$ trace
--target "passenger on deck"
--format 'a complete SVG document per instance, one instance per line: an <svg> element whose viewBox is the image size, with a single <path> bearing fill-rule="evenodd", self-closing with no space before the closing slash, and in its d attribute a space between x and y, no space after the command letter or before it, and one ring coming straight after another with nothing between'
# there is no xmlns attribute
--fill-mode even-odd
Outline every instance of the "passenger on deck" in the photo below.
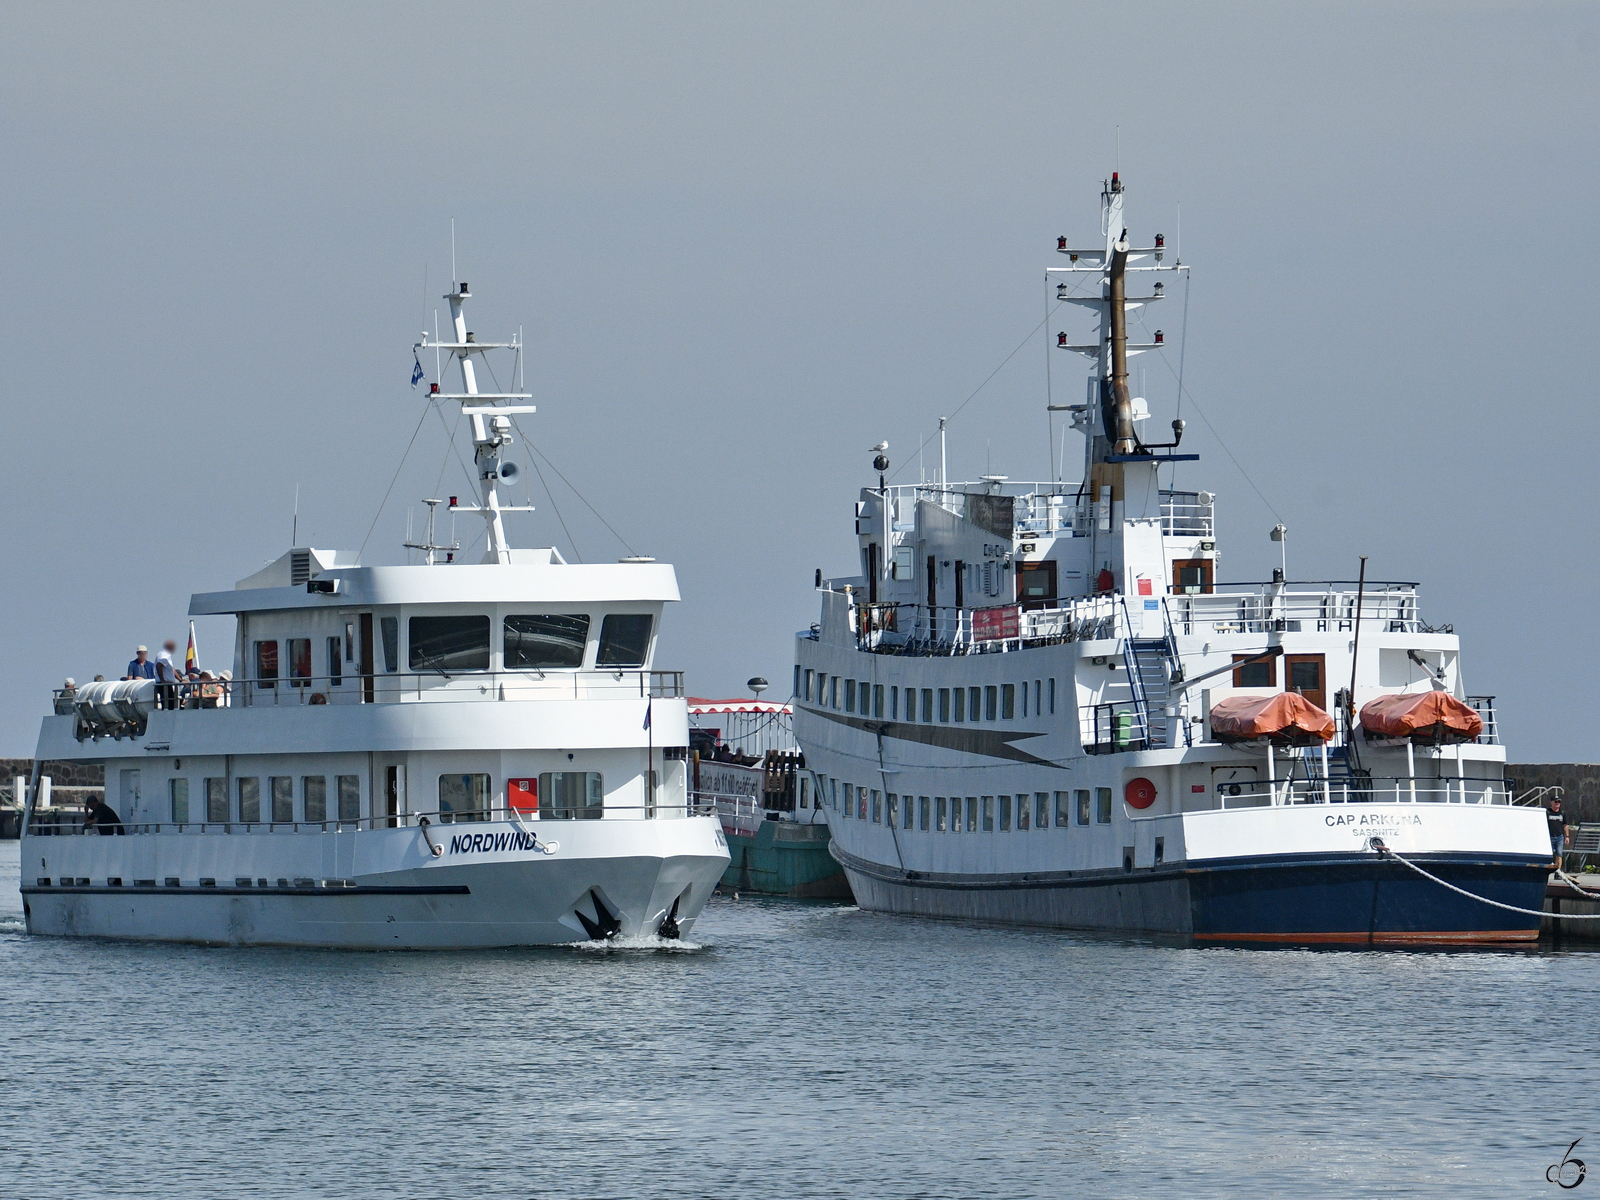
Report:
<svg viewBox="0 0 1600 1200"><path fill-rule="evenodd" d="M125 835L125 830L117 814L99 797L91 797L87 803L87 810L84 822L84 828L86 832L93 830L102 835Z"/></svg>
<svg viewBox="0 0 1600 1200"><path fill-rule="evenodd" d="M170 711L178 708L178 684L182 678L174 666L173 655L177 649L174 641L168 639L156 659L156 677L160 685L157 690L159 703L162 708Z"/></svg>
<svg viewBox="0 0 1600 1200"><path fill-rule="evenodd" d="M157 675L156 664L148 660L148 648L140 644L136 650L136 657L128 665L127 671L122 678L126 680L141 679L155 679Z"/></svg>

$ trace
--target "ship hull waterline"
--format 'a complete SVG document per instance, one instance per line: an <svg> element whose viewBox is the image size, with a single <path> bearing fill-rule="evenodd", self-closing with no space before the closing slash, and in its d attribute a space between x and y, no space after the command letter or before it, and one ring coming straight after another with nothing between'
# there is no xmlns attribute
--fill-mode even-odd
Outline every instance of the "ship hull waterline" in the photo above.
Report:
<svg viewBox="0 0 1600 1200"><path fill-rule="evenodd" d="M829 851L828 826L766 821L753 832L724 826L731 861L721 879L724 889L796 899L851 900L851 890L843 870Z"/></svg>
<svg viewBox="0 0 1600 1200"><path fill-rule="evenodd" d="M1397 863L1363 855L1267 855L1209 863L1193 862L1133 870L1079 871L1011 877L962 876L898 870L856 859L834 846L860 907L870 911L1054 928L1185 936L1200 942L1311 944L1498 944L1536 941L1541 918L1499 909L1441 887ZM1521 908L1541 910L1551 860L1517 855L1435 854L1411 857L1425 870L1480 897Z"/></svg>
<svg viewBox="0 0 1600 1200"><path fill-rule="evenodd" d="M146 841L149 855L192 853L211 838L189 835L151 835L110 838L29 838L23 850L55 860L61 874L23 884L26 929L32 935L109 938L219 945L269 945L353 949L468 949L568 944L607 937L625 940L659 934L664 924L675 921L679 938L687 938L728 863L714 819L700 818L660 823L705 828L675 830L667 845L618 847L619 852L601 855L523 849L431 856L416 829L361 833L388 843L372 855L375 869L350 871L337 880L298 879L293 858L322 857L316 842L352 834L271 835L247 839L281 861L255 863L256 881L217 878L215 884L196 885L190 873L180 886L166 886L157 869L147 881L110 873L126 869L113 852ZM492 844L499 826L484 824L479 845Z"/></svg>

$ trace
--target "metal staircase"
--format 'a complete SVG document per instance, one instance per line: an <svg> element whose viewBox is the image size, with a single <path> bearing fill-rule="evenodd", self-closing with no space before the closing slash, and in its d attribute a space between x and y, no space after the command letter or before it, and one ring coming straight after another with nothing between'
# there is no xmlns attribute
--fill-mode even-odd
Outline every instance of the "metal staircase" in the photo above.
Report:
<svg viewBox="0 0 1600 1200"><path fill-rule="evenodd" d="M1124 661L1133 698L1142 720L1146 745L1150 747L1166 747L1169 743L1169 720L1167 711L1170 700L1170 687L1168 667L1168 646L1166 638L1129 638L1124 641Z"/></svg>

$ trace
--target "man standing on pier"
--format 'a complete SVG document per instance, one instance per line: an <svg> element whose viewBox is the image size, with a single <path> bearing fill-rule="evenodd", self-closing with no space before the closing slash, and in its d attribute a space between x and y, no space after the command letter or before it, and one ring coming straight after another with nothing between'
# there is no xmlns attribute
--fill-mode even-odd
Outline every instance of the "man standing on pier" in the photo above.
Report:
<svg viewBox="0 0 1600 1200"><path fill-rule="evenodd" d="M1563 811L1560 796L1551 800L1547 813L1548 826L1552 847L1552 853L1560 860L1565 850L1567 819Z"/></svg>

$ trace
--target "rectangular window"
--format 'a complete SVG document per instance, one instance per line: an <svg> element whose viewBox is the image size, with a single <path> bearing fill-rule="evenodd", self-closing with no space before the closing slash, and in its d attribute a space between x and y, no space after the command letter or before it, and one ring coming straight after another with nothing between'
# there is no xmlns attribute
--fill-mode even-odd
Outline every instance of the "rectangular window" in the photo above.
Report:
<svg viewBox="0 0 1600 1200"><path fill-rule="evenodd" d="M459 616L417 616L409 619L409 668L414 671L437 671L441 672L487 670L490 662L490 618L485 615L463 615Z"/></svg>
<svg viewBox="0 0 1600 1200"><path fill-rule="evenodd" d="M796 698L800 697L802 677L802 669L799 664L795 664L794 669L794 675L791 693Z"/></svg>
<svg viewBox="0 0 1600 1200"><path fill-rule="evenodd" d="M1075 793L1076 823L1081 826L1087 826L1090 822L1090 792L1086 789L1077 789Z"/></svg>
<svg viewBox="0 0 1600 1200"><path fill-rule="evenodd" d="M867 795L868 789L864 786L858 786L856 790L857 814L858 819L866 820L867 816Z"/></svg>
<svg viewBox="0 0 1600 1200"><path fill-rule="evenodd" d="M1008 831L1011 827L1011 819L1012 797L1008 795L1003 795L998 798L999 802L999 826L1001 831ZM1026 797L1020 797L1021 803L1018 804L1017 825L1018 830L1026 829Z"/></svg>
<svg viewBox="0 0 1600 1200"><path fill-rule="evenodd" d="M342 665L343 661L342 646L343 639L337 636L327 637L327 649L329 672L329 682L332 687L342 687Z"/></svg>
<svg viewBox="0 0 1600 1200"><path fill-rule="evenodd" d="M955 688L953 692L953 712L954 720L958 723L964 722L965 718L966 698L966 688Z"/></svg>
<svg viewBox="0 0 1600 1200"><path fill-rule="evenodd" d="M271 777L269 781L271 809L271 821L275 823L293 823L294 817L293 777Z"/></svg>
<svg viewBox="0 0 1600 1200"><path fill-rule="evenodd" d="M809 776L801 776L799 782L800 786L799 797L799 807L803 809L810 809L810 792L811 780Z"/></svg>
<svg viewBox="0 0 1600 1200"><path fill-rule="evenodd" d="M491 777L484 773L466 774L444 774L439 777L439 819L441 823L453 823L488 820L491 803ZM544 792L544 782L549 776L540 776L540 791ZM548 817L554 815L547 811L543 815Z"/></svg>
<svg viewBox="0 0 1600 1200"><path fill-rule="evenodd" d="M899 717L899 688L890 686L889 690L890 710L890 720L898 721Z"/></svg>
<svg viewBox="0 0 1600 1200"><path fill-rule="evenodd" d="M338 818L341 822L348 821L359 821L361 814L361 796L359 775L338 775L336 779Z"/></svg>
<svg viewBox="0 0 1600 1200"><path fill-rule="evenodd" d="M831 809L837 812L839 808L838 793L838 780L830 778L828 782L829 792L829 801Z"/></svg>
<svg viewBox="0 0 1600 1200"><path fill-rule="evenodd" d="M550 819L602 819L604 815L603 776L598 772L566 771L540 774L538 785L544 817Z"/></svg>
<svg viewBox="0 0 1600 1200"><path fill-rule="evenodd" d="M308 687L313 673L312 663L311 642L310 638L292 638L287 640L287 651L289 663L289 674L292 687Z"/></svg>
<svg viewBox="0 0 1600 1200"><path fill-rule="evenodd" d="M255 673L258 688L270 689L275 687L279 672L278 644L276 640L258 641L254 643Z"/></svg>
<svg viewBox="0 0 1600 1200"><path fill-rule="evenodd" d="M1054 793L1055 799L1055 827L1067 827L1071 823L1070 795L1069 791L1058 791Z"/></svg>
<svg viewBox="0 0 1600 1200"><path fill-rule="evenodd" d="M1045 792L1039 792L1034 795L1035 805L1035 829L1048 829L1049 821L1049 794Z"/></svg>
<svg viewBox="0 0 1600 1200"><path fill-rule="evenodd" d="M835 710L840 709L839 680L837 676L829 677L829 706Z"/></svg>
<svg viewBox="0 0 1600 1200"><path fill-rule="evenodd" d="M1271 688L1276 686L1276 658L1258 659L1254 661L1242 661L1250 656L1234 655L1233 686L1241 688L1246 687Z"/></svg>
<svg viewBox="0 0 1600 1200"><path fill-rule="evenodd" d="M803 700L810 703L813 699L814 669L805 669L803 679Z"/></svg>
<svg viewBox="0 0 1600 1200"><path fill-rule="evenodd" d="M302 778L302 797L305 821L313 823L319 823L327 821L327 788L325 776L308 776Z"/></svg>
<svg viewBox="0 0 1600 1200"><path fill-rule="evenodd" d="M936 797L935 801L936 809L936 819L935 830L943 832L947 829L947 801L945 797Z"/></svg>
<svg viewBox="0 0 1600 1200"><path fill-rule="evenodd" d="M928 831L930 827L930 798L922 795L918 800L919 826L921 831Z"/></svg>
<svg viewBox="0 0 1600 1200"><path fill-rule="evenodd" d="M1048 710L1051 715L1054 715L1056 711L1056 681L1053 677L1048 680Z"/></svg>
<svg viewBox="0 0 1600 1200"><path fill-rule="evenodd" d="M911 830L914 826L914 799L910 795L902 797L903 808L902 829Z"/></svg>
<svg viewBox="0 0 1600 1200"><path fill-rule="evenodd" d="M169 780L170 819L173 823L182 824L189 822L189 780L185 778L175 778Z"/></svg>
<svg viewBox="0 0 1600 1200"><path fill-rule="evenodd" d="M533 669L566 669L582 667L591 618L586 614L528 614L506 616L503 623L503 641L504 663L506 670Z"/></svg>
<svg viewBox="0 0 1600 1200"><path fill-rule="evenodd" d="M882 824L882 795L878 789L871 790L871 819L873 823Z"/></svg>
<svg viewBox="0 0 1600 1200"><path fill-rule="evenodd" d="M994 809L995 798L991 796L982 796L982 831L990 832L995 830Z"/></svg>
<svg viewBox="0 0 1600 1200"><path fill-rule="evenodd" d="M345 626L344 643L344 662L349 663L354 663L355 645L355 622L347 622Z"/></svg>
<svg viewBox="0 0 1600 1200"><path fill-rule="evenodd" d="M1036 716L1042 715L1041 701L1042 697L1041 685L1041 681L1036 679L1033 684L1034 690L1034 712Z"/></svg>
<svg viewBox="0 0 1600 1200"><path fill-rule="evenodd" d="M260 781L258 777L246 777L237 779L238 813L238 821L247 824L259 823L261 819L261 804Z"/></svg>
<svg viewBox="0 0 1600 1200"><path fill-rule="evenodd" d="M1028 687L1025 680L1020 688L1021 698L1021 715L1025 720L1028 716Z"/></svg>
<svg viewBox="0 0 1600 1200"><path fill-rule="evenodd" d="M969 720L974 723L979 721L981 716L981 688L974 687L969 689Z"/></svg>
<svg viewBox="0 0 1600 1200"><path fill-rule="evenodd" d="M596 661L596 667L642 668L647 660L653 625L653 617L649 614L615 614L607 614L603 619Z"/></svg>
<svg viewBox="0 0 1600 1200"><path fill-rule="evenodd" d="M874 685L873 692L873 715L875 719L882 719L884 716L884 685Z"/></svg>
<svg viewBox="0 0 1600 1200"><path fill-rule="evenodd" d="M1015 720L1015 686L1011 684L1006 684L1001 686L1001 720Z"/></svg>
<svg viewBox="0 0 1600 1200"><path fill-rule="evenodd" d="M1110 824L1112 819L1112 798L1113 794L1111 788L1096 788L1096 823L1101 824Z"/></svg>
<svg viewBox="0 0 1600 1200"><path fill-rule="evenodd" d="M871 685L869 681L864 680L859 683L858 694L860 714L864 717L870 716Z"/></svg>
<svg viewBox="0 0 1600 1200"><path fill-rule="evenodd" d="M399 650L398 617L380 617L380 636L384 661L384 670L388 673L397 673L399 669Z"/></svg>
<svg viewBox="0 0 1600 1200"><path fill-rule="evenodd" d="M898 825L899 797L893 793L887 793L885 798L886 814L886 823L890 825Z"/></svg>
<svg viewBox="0 0 1600 1200"><path fill-rule="evenodd" d="M852 714L855 710L856 695L857 685L855 679L848 679L845 683L845 688L844 711Z"/></svg>
<svg viewBox="0 0 1600 1200"><path fill-rule="evenodd" d="M923 688L921 692L922 718L923 723L933 723L933 689Z"/></svg>
<svg viewBox="0 0 1600 1200"><path fill-rule="evenodd" d="M206 804L206 823L223 824L229 822L229 800L225 778L207 778L205 782Z"/></svg>
<svg viewBox="0 0 1600 1200"><path fill-rule="evenodd" d="M939 722L944 723L950 722L950 689L941 687L938 691L938 702Z"/></svg>
<svg viewBox="0 0 1600 1200"><path fill-rule="evenodd" d="M997 720L998 696L998 688L992 684L984 688L985 710L985 721L993 721Z"/></svg>
<svg viewBox="0 0 1600 1200"><path fill-rule="evenodd" d="M978 827L978 802L976 797L966 797L966 832L976 832Z"/></svg>
<svg viewBox="0 0 1600 1200"><path fill-rule="evenodd" d="M848 819L854 817L854 794L853 785L846 781L841 786L841 815Z"/></svg>

